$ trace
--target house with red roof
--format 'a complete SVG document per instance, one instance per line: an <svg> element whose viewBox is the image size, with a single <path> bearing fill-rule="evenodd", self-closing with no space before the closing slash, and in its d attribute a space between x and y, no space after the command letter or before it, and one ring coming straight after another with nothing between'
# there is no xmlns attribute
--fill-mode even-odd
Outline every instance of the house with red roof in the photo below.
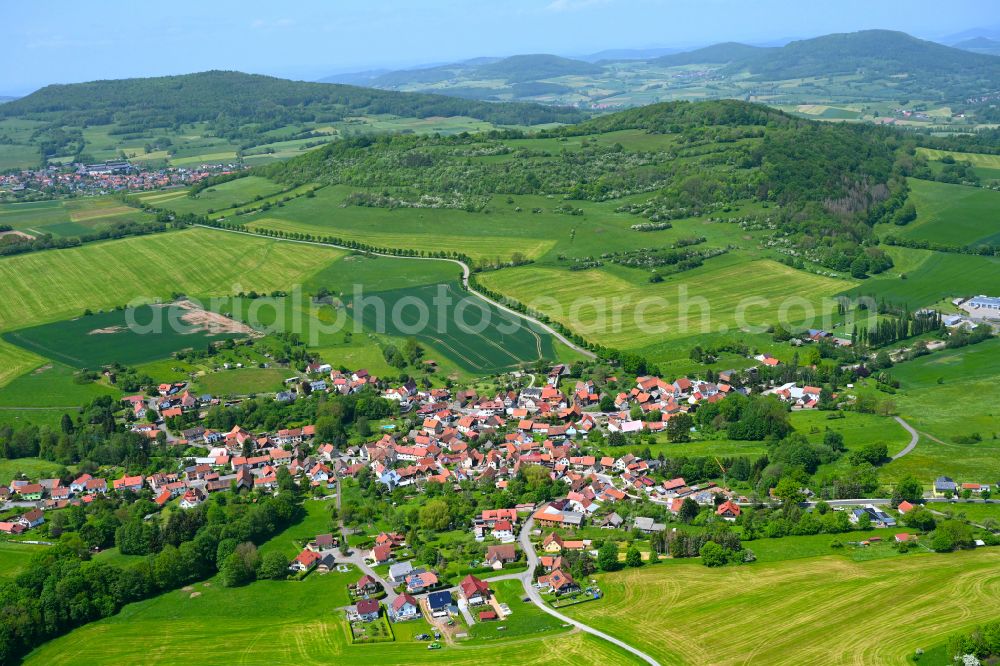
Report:
<svg viewBox="0 0 1000 666"><path fill-rule="evenodd" d="M491 593L488 584L475 576L469 574L460 582L459 587L460 594L470 606L481 605L489 602Z"/></svg>
<svg viewBox="0 0 1000 666"><path fill-rule="evenodd" d="M318 554L312 551L305 549L298 554L288 568L293 571L300 572L308 571L315 567L320 558Z"/></svg>
<svg viewBox="0 0 1000 666"><path fill-rule="evenodd" d="M741 509L736 503L731 500L726 500L716 509L716 515L730 522L734 521L741 515Z"/></svg>

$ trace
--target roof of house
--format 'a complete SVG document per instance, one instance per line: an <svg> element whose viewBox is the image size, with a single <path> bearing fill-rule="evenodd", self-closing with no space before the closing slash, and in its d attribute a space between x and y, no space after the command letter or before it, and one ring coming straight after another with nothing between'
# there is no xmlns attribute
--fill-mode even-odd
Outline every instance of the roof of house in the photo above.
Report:
<svg viewBox="0 0 1000 666"><path fill-rule="evenodd" d="M376 600L359 600L356 605L357 614L364 615L375 614L379 612L380 603Z"/></svg>
<svg viewBox="0 0 1000 666"><path fill-rule="evenodd" d="M459 586L462 592L467 598L479 594L489 594L489 588L488 584L469 573L461 582Z"/></svg>
<svg viewBox="0 0 1000 666"><path fill-rule="evenodd" d="M453 602L452 594L446 590L429 593L427 597L430 608L440 608L451 605Z"/></svg>

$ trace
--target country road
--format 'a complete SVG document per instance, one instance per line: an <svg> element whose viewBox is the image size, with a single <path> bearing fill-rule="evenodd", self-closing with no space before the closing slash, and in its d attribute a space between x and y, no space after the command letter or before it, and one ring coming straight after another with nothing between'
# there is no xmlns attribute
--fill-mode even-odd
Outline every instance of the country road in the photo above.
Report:
<svg viewBox="0 0 1000 666"><path fill-rule="evenodd" d="M901 451L892 457L892 460L897 460L913 451L917 444L918 443L919 435L917 431L899 416L895 416L895 420L910 434L911 439L908 445Z"/></svg>
<svg viewBox="0 0 1000 666"><path fill-rule="evenodd" d="M577 345L549 325L529 315L517 311L469 287L470 268L465 262L452 258L401 256L371 251L362 251L372 255L395 259L401 259L431 261L446 261L459 265L462 270L462 284L464 288L483 300L503 311L536 325L554 337L565 345L590 359L596 359L596 354ZM210 230L251 236L279 241L335 248L354 251L358 249L330 243L263 236L255 233L215 227L200 224L196 224L192 226Z"/></svg>
<svg viewBox="0 0 1000 666"><path fill-rule="evenodd" d="M519 542L526 555L528 567L526 571L518 576L522 582L525 592L532 602L543 611L564 622L572 625L583 631L603 639L627 651L652 666L660 666L654 658L629 644L599 630L567 616L548 606L541 597L539 590L533 586L532 573L539 561L530 537L533 526L533 518L529 517L523 525L519 535Z"/></svg>

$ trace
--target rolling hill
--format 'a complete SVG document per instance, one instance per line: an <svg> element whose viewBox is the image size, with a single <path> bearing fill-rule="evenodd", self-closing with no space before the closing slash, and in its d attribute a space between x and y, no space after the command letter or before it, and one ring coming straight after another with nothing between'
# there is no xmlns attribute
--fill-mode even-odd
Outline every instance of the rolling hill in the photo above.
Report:
<svg viewBox="0 0 1000 666"><path fill-rule="evenodd" d="M500 105L458 101L447 97L422 94L396 94L359 87L292 81L266 76L224 71L210 71L196 74L136 79L107 80L65 85L51 85L3 106L0 118L21 117L34 120L57 121L64 125L98 125L116 122L138 127L167 126L178 123L210 121L223 130L246 123L265 123L273 126L306 120L339 120L349 115L386 113L421 118L436 116L465 116L499 124L533 124L578 120L582 115L575 111L520 104Z"/></svg>
<svg viewBox="0 0 1000 666"><path fill-rule="evenodd" d="M984 37L976 37L951 45L955 48L976 53L996 56L1000 56L1000 41Z"/></svg>
<svg viewBox="0 0 1000 666"><path fill-rule="evenodd" d="M475 99L540 101L546 103L619 108L675 99L696 99L755 96L776 104L829 104L833 102L897 102L901 99L921 100L934 104L954 104L1000 90L1000 60L988 54L994 42L983 38L959 47L951 47L890 30L867 30L794 41L782 46L754 46L733 41L682 52L664 54L651 50L643 59L636 58L636 52L609 52L599 61L563 58L550 55L529 55L473 61L385 73L366 79L364 84L383 89L430 92Z"/></svg>

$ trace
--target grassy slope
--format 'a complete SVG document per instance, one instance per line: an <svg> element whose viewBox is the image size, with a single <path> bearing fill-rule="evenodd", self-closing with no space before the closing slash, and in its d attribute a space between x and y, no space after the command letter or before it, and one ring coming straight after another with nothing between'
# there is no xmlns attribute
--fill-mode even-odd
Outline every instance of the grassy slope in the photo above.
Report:
<svg viewBox="0 0 1000 666"><path fill-rule="evenodd" d="M0 542L0 582L14 578L26 568L31 558L36 554L44 551L46 547L12 542Z"/></svg>
<svg viewBox="0 0 1000 666"><path fill-rule="evenodd" d="M995 242L1000 235L1000 218L995 214L1000 207L1000 193L986 189L914 179L910 179L911 197L917 212L917 219L904 227L882 226L883 233L894 234L907 239L924 240L952 245L970 245L980 242Z"/></svg>
<svg viewBox="0 0 1000 666"><path fill-rule="evenodd" d="M44 359L33 353L4 341L0 340L0 387L4 387L23 373L44 363Z"/></svg>
<svg viewBox="0 0 1000 666"><path fill-rule="evenodd" d="M846 293L853 296L870 295L915 307L927 306L949 297L1000 293L1000 258L935 252L898 247L887 248L895 263L895 267L881 275L866 280ZM907 279L901 279L900 274L905 274Z"/></svg>
<svg viewBox="0 0 1000 666"><path fill-rule="evenodd" d="M77 316L85 309L109 308L138 297L150 299L168 297L174 290L197 296L225 295L242 290L270 291L299 283L328 263L343 255L343 251L282 243L245 236L229 235L223 240L209 230L193 229L95 244L72 249L21 255L0 260L0 329L7 330Z"/></svg>
<svg viewBox="0 0 1000 666"><path fill-rule="evenodd" d="M693 562L664 564L600 577L605 600L569 608L566 612L576 618L600 625L605 630L646 650L664 664L899 664L918 647L928 648L951 633L997 616L993 600L1000 591L1000 550L992 549L944 555L920 554L857 563L835 556L712 570Z"/></svg>
<svg viewBox="0 0 1000 666"><path fill-rule="evenodd" d="M655 286L641 281L633 269L607 266L601 269L574 272L531 266L484 274L480 280L490 287L508 294L527 304L538 303L540 310L565 323L570 323L574 315L573 304L579 296L592 303L594 298L604 298L609 308L614 298L629 298L622 310L621 325L616 327L608 317L606 328L595 316L593 306L578 305L579 330L584 336L608 345L628 349L642 348L669 338L684 338L701 334L735 330L739 327L738 310L741 300L751 296L767 299L767 303L750 303L743 323L754 325L776 323L779 308L784 298L794 295L809 302L817 314L823 309L821 299L832 296L844 288L845 281L813 275L767 260L748 262L737 256L725 256L707 261L701 268L676 275ZM667 298L665 307L650 308L643 316L636 304L648 297ZM685 311L678 301L684 289L691 299L700 299ZM740 289L749 280L753 284L752 291ZM703 326L702 315L709 312L707 326ZM553 298L555 302L544 302L543 297ZM641 326L643 318L650 327ZM707 310L699 304L708 303Z"/></svg>
<svg viewBox="0 0 1000 666"><path fill-rule="evenodd" d="M1000 365L1000 340L991 340L972 347L942 351L897 365L890 372L901 381L902 391L895 396L901 415L916 428L941 441L922 437L916 449L905 457L888 465L886 472L896 476L911 472L929 483L933 477L944 474L962 480L991 482L1000 476L1000 442L993 438L1000 430L1000 392L996 380L997 369ZM962 444L954 442L954 436L979 433L983 439L979 442Z"/></svg>

